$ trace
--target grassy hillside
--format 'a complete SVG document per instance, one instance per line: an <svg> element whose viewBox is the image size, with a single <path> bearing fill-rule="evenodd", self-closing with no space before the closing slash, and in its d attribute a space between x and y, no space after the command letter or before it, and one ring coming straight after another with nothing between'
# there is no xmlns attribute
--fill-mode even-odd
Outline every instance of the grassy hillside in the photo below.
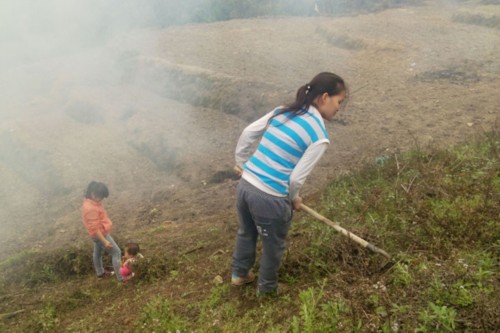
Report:
<svg viewBox="0 0 500 333"><path fill-rule="evenodd" d="M228 285L230 260L236 226L233 216L224 221L205 221L185 225L163 224L137 236L147 255L138 270L138 278L124 285L111 280L96 281L92 273L90 248L85 245L51 253L25 252L0 262L1 330L11 332L71 331L202 332L492 332L498 327L499 291L498 266L500 230L499 204L500 200L500 135L495 131L478 141L443 150L416 149L410 152L381 157L360 171L338 179L327 186L320 199L310 205L321 213L392 254L393 263L380 271L384 259L369 253L303 213L298 213L289 236L289 245L280 273L280 295L272 298L258 298L253 287L233 288Z"/></svg>

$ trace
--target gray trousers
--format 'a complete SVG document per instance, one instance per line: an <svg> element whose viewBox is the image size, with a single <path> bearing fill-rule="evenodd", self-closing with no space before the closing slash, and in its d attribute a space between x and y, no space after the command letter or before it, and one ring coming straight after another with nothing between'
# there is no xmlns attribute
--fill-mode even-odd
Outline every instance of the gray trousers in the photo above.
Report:
<svg viewBox="0 0 500 333"><path fill-rule="evenodd" d="M287 197L283 198L264 193L241 178L237 190L237 209L239 217L239 229L237 233L235 250L233 255L232 268L233 275L246 276L254 264L256 257L256 244L259 234L262 241L263 250L258 277L258 291L264 293L274 291L277 287L277 275L286 243L286 237L291 224L292 216L291 200Z"/></svg>

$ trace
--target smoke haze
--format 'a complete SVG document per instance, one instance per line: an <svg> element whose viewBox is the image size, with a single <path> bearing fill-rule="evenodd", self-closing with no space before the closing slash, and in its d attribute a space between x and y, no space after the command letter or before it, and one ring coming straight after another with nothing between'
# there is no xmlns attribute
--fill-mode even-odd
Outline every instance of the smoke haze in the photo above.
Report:
<svg viewBox="0 0 500 333"><path fill-rule="evenodd" d="M79 209L84 189L91 180L102 181L110 187L109 212L121 230L145 224L151 217L144 213L164 205L162 215L156 219L184 221L232 207L232 188L217 183L207 187L216 171L232 169L234 145L243 127L275 106L293 99L296 89L317 73L325 70L338 72L349 82L353 93L350 109L329 127L336 139L307 185L318 190L326 180L359 166L363 159L410 147L416 139L425 144L452 144L480 129L489 130L497 114L500 69L498 28L487 26L500 16L499 6L446 1L415 7L401 7L365 14L363 9L355 16L331 17L344 8L354 12L353 2L338 1L336 6L327 6L328 1L269 1L274 6L251 11L252 2L242 1L239 8L225 6L223 1L50 0L46 1L10 0L0 2L0 106L0 231L4 241L16 249L19 244L78 241L83 239ZM300 17L279 16L204 23L243 16L270 14L304 14Z"/></svg>

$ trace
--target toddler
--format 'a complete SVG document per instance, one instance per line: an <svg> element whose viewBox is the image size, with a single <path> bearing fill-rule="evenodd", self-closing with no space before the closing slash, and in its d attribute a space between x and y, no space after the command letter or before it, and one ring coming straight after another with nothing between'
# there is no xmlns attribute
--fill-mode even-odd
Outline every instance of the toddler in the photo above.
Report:
<svg viewBox="0 0 500 333"><path fill-rule="evenodd" d="M143 258L142 254L139 253L140 249L138 243L129 243L125 245L124 254L122 258L122 265L120 269L120 274L123 278L124 283L134 277L133 266L134 262L138 259Z"/></svg>

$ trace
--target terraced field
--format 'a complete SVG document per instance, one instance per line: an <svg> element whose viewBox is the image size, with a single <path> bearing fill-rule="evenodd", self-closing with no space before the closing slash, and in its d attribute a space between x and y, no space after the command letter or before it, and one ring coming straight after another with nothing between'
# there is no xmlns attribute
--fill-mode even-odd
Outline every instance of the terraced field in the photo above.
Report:
<svg viewBox="0 0 500 333"><path fill-rule="evenodd" d="M356 169L363 161L418 145L447 146L492 128L498 117L500 82L500 35L497 27L459 18L465 15L499 18L499 5L449 7L429 2L426 6L386 10L379 13L337 18L262 18L172 27L161 30L144 30L121 36L91 48L72 50L56 57L28 55L25 65L7 68L1 80L3 105L0 127L0 161L2 241L6 249L0 257L31 246L47 249L85 240L79 214L82 193L89 180L96 179L106 182L112 190L107 209L115 222L116 235L132 238L137 229L150 227L150 223L166 221L190 222L209 217L232 220L235 182L228 171L233 166L233 149L243 127L275 106L292 100L296 89L319 71L333 71L343 76L351 87L349 106L328 127L333 143L303 189L306 197L315 195L327 180Z"/></svg>

